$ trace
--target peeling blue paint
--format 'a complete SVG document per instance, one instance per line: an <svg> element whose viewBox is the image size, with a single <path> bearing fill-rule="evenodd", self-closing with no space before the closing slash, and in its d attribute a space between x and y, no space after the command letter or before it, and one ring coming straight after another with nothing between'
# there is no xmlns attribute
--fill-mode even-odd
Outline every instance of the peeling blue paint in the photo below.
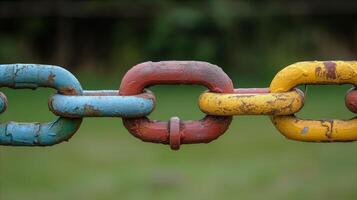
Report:
<svg viewBox="0 0 357 200"><path fill-rule="evenodd" d="M56 66L50 65L28 64L6 64L4 65L0 65L0 86L4 87L15 88L24 88L35 89L39 87L49 87L53 88L57 90L63 94L70 94L69 91L73 93L82 94L82 88L78 80L70 72L63 68Z"/></svg>
<svg viewBox="0 0 357 200"><path fill-rule="evenodd" d="M140 117L145 116L151 113L154 108L154 99L137 96L119 96L119 91L109 91L104 90L100 91L84 91L82 96L70 96L58 94L53 95L49 101L49 107L51 111L60 116L71 117Z"/></svg>
<svg viewBox="0 0 357 200"><path fill-rule="evenodd" d="M48 146L53 145L59 143L63 141L67 141L77 130L82 120L81 118L74 119L62 118L58 118L58 120L50 123L20 123L16 122L0 123L0 145L23 146Z"/></svg>
<svg viewBox="0 0 357 200"><path fill-rule="evenodd" d="M50 87L56 89L60 94L73 95L82 95L83 91L81 86L77 79L69 72L61 67L49 65L25 64L8 64L4 65L0 65L0 87L7 87L16 89L23 88L35 89L39 87ZM53 145L69 139L74 134L81 124L82 118L67 118L61 117L53 122L47 123L20 123L16 122L0 123L0 145L27 146L44 146Z"/></svg>

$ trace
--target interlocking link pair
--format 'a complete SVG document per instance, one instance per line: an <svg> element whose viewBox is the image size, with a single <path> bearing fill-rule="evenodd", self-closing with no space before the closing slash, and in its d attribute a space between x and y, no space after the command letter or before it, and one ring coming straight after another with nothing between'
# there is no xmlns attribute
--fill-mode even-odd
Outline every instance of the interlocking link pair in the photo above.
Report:
<svg viewBox="0 0 357 200"><path fill-rule="evenodd" d="M223 94L205 93L201 95L199 102L200 107L202 111L210 114L223 115L249 115L253 114L266 115L271 115L272 122L281 133L290 139L302 141L313 142L353 141L357 139L357 119L345 120L326 119L316 120L304 120L297 117L293 114L300 110L303 105L303 101L304 95L295 87L299 85L314 84L357 84L357 62L335 61L329 61L323 62L315 61L313 62L302 62L296 63L287 67L278 73L273 80L269 89L263 90L248 91L236 90L236 94ZM348 92L346 99L346 105L352 112L357 113L357 91L353 89Z"/></svg>
<svg viewBox="0 0 357 200"><path fill-rule="evenodd" d="M122 97L112 92L100 91L83 91L81 86L77 79L69 72L61 67L46 65L20 64L14 64L10 65L0 65L0 87L7 87L17 89L27 88L30 89L35 89L39 87L48 87L56 89L57 93L50 98L49 103L49 108L57 115L62 116L52 122L48 123L22 123L14 122L0 123L0 145L25 146L44 146L53 145L69 139L78 129L82 121L82 117L101 116L127 116L131 117L138 116L144 116L150 113L154 107L154 98L152 94L148 93L135 96ZM5 111L7 103L6 97L1 92L0 97L0 111Z"/></svg>
<svg viewBox="0 0 357 200"><path fill-rule="evenodd" d="M16 122L0 123L0 145L27 146L44 146L56 144L67 140L76 132L80 125L83 117L123 117L124 126L135 136L144 141L165 144L169 144L172 149L179 149L181 144L207 143L217 138L227 130L232 120L232 115L268 115L278 130L288 138L301 141L320 142L345 141L352 141L357 140L357 119L345 120L305 120L297 118L294 114L298 112L304 105L304 93L295 86L309 84L357 84L357 62L334 61L320 62L300 62L289 66L279 72L273 80L269 88L234 89L231 79L218 67L209 63L193 61L165 61L163 62L148 62L136 65L126 73L121 83L119 91L113 90L107 90L89 91L83 90L77 79L69 72L61 67L46 65L22 64L0 65L0 86L14 88L14 89L25 88L35 89L39 87L51 87L58 91L49 98L49 109L56 115L60 116L56 121L48 123L20 123ZM155 95L146 88L158 84L196 84L205 86L210 90L201 94L198 102L200 109L208 115L201 120L193 121L182 121L177 117L172 117L168 122L152 120L146 117L151 113L155 106ZM346 105L352 112L357 113L357 90L353 89L346 94ZM0 93L0 113L5 111L8 104L5 94Z"/></svg>

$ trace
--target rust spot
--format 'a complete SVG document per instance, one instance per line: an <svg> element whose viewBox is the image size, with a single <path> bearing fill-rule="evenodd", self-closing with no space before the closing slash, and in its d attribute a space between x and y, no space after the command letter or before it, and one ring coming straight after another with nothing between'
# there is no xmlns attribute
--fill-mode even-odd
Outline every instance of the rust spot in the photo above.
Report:
<svg viewBox="0 0 357 200"><path fill-rule="evenodd" d="M56 75L51 72L50 73L48 77L48 81L51 85L52 84L54 83L54 79Z"/></svg>
<svg viewBox="0 0 357 200"><path fill-rule="evenodd" d="M324 64L326 71L326 78L329 79L336 79L336 64L334 62L330 61L326 61L322 63Z"/></svg>
<svg viewBox="0 0 357 200"><path fill-rule="evenodd" d="M325 127L326 128L326 132L325 134L328 139L328 140L332 140L333 138L333 130L334 120L322 119L323 120L319 120L321 124L321 126Z"/></svg>
<svg viewBox="0 0 357 200"><path fill-rule="evenodd" d="M87 105L87 103L84 107L84 111L85 115L90 116L101 116L101 114L100 110L96 109L95 108L95 107L91 105Z"/></svg>
<svg viewBox="0 0 357 200"><path fill-rule="evenodd" d="M67 95L77 95L77 94L76 90L72 87L62 87L64 88L60 88L58 89L59 93Z"/></svg>
<svg viewBox="0 0 357 200"><path fill-rule="evenodd" d="M336 79L336 64L334 62L330 61L327 61L323 62L325 70L324 68L324 70L320 67L316 67L315 71L315 75L319 77L326 77L326 79Z"/></svg>
<svg viewBox="0 0 357 200"><path fill-rule="evenodd" d="M318 76L322 76L322 72L320 71L322 71L321 67L317 67L315 70L315 75Z"/></svg>

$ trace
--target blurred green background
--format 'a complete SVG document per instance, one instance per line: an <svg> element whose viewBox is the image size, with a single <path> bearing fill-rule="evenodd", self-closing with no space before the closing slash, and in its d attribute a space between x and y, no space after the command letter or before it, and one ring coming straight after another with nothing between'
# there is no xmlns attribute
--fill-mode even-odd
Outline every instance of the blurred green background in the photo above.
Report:
<svg viewBox="0 0 357 200"><path fill-rule="evenodd" d="M107 1L0 1L0 63L39 63L59 65L65 67L76 75L85 89L117 89L125 72L134 65L144 61L177 60L202 60L219 65L232 79L237 87L267 87L274 76L281 68L298 61L309 60L355 60L357 49L357 3L353 1L240 1L122 1ZM357 147L356 143L317 144L289 141L277 132L267 116L237 116L226 134L209 144L185 145L177 152L171 151L167 145L144 143L130 135L123 127L120 118L88 118L84 120L80 129L69 142L47 148L0 147L0 199L229 199L357 199L357 161L354 157ZM203 117L197 106L197 97L205 88L198 86L155 86L150 88L157 96L157 108L149 117L164 120L174 115L184 119L197 119ZM49 121L56 118L47 109L47 99L54 91L50 89L39 89L35 91L1 88L10 101L7 111L0 115L0 121ZM355 116L344 107L344 94L352 85L337 86L309 86L306 97L306 104L298 116L306 118L336 118L347 119Z"/></svg>

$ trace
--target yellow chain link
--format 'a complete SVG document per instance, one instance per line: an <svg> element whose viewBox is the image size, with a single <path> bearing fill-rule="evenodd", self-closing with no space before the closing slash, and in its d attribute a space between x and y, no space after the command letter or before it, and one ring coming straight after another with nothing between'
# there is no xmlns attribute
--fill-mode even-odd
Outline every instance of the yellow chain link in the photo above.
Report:
<svg viewBox="0 0 357 200"><path fill-rule="evenodd" d="M297 89L292 91L280 93L257 93L241 94L237 93L233 94L227 94L207 92L203 93L199 98L199 106L202 111L208 114L213 115L229 116L230 115L283 115L292 114L298 112L302 108L304 101L304 94L299 90Z"/></svg>
<svg viewBox="0 0 357 200"><path fill-rule="evenodd" d="M289 66L279 72L273 80L270 86L270 91L274 93L288 92L295 87L302 84L357 84L357 62L333 61L322 62L316 61L311 62L300 62ZM345 120L337 120L333 119L325 120L306 120L297 118L295 115L290 115L286 116L271 116L272 121L278 130L289 139L312 142L352 141L357 139L357 119Z"/></svg>

